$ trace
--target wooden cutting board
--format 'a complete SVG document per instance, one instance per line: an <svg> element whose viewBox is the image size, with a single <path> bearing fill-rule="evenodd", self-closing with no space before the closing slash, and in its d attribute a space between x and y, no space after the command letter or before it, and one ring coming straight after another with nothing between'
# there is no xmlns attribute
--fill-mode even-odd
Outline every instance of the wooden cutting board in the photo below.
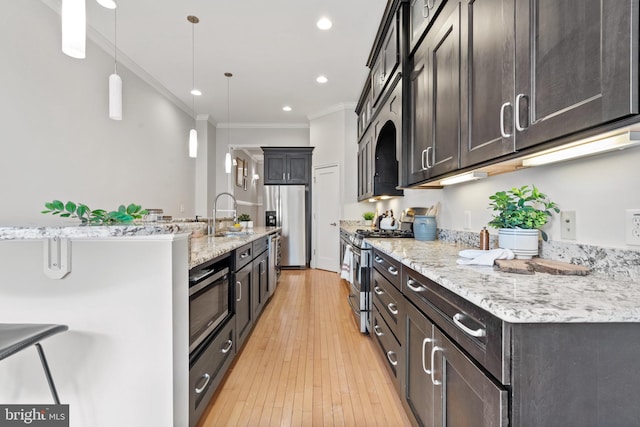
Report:
<svg viewBox="0 0 640 427"><path fill-rule="evenodd" d="M500 271L521 274L534 274L534 272L539 272L558 275L573 275L584 276L588 274L590 270L585 267L564 262L538 258L533 258L529 260L521 260L517 259L511 260L495 260L495 268Z"/></svg>

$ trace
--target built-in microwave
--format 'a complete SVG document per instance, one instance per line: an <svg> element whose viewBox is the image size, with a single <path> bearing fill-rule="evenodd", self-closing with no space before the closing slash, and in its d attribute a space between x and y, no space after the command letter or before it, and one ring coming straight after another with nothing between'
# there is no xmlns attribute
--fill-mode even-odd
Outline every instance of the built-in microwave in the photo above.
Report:
<svg viewBox="0 0 640 427"><path fill-rule="evenodd" d="M189 353L194 352L205 340L231 313L232 309L230 288L231 284L229 267L225 262L225 265L216 264L191 274L189 280Z"/></svg>

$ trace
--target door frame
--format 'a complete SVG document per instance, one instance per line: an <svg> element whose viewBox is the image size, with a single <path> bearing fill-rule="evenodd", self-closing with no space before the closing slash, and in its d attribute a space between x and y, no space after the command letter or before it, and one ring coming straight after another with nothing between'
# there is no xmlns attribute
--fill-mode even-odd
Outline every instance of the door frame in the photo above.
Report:
<svg viewBox="0 0 640 427"><path fill-rule="evenodd" d="M317 172L322 169L332 168L335 167L338 178L339 186L338 192L339 210L339 215L338 222L343 215L344 206L342 202L343 198L343 188L341 168L341 163L336 162L317 165L313 165L312 170L312 180L311 185L313 189L312 194L313 199L312 206L312 252L311 256L310 267L315 269L317 264L316 261L316 255L318 243L317 216L317 210L320 205L317 199L318 193L316 186L317 182L316 180ZM339 232L335 248L339 250ZM339 222L337 226L339 228Z"/></svg>

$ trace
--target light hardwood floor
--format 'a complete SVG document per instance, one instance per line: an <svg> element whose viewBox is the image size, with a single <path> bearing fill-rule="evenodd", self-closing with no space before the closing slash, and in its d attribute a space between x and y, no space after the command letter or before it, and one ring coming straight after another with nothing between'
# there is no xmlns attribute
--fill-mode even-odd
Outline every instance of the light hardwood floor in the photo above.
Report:
<svg viewBox="0 0 640 427"><path fill-rule="evenodd" d="M371 338L359 333L347 302L347 287L337 274L320 270L287 270L282 273L275 295L267 305L217 394L205 411L198 426L406 426L410 425L388 373L382 363L379 348Z"/></svg>

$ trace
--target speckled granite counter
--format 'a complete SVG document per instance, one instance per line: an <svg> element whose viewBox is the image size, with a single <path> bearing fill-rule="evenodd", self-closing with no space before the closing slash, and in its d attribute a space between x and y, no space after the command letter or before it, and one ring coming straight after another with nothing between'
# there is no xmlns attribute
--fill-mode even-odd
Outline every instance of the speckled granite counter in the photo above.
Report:
<svg viewBox="0 0 640 427"><path fill-rule="evenodd" d="M194 237L191 240L190 256L189 267L191 268L231 251L243 245L259 238L276 232L282 228L279 227L254 227L252 234L241 234L229 236L217 237L208 236Z"/></svg>
<svg viewBox="0 0 640 427"><path fill-rule="evenodd" d="M640 322L640 284L636 282L615 280L600 274L591 274L587 276L561 276L538 273L530 276L499 272L490 267L461 265L455 264L459 251L471 246L439 241L425 242L406 239L366 239L374 248L389 255L423 275L505 321L515 323ZM341 228L351 233L362 226L341 223Z"/></svg>

